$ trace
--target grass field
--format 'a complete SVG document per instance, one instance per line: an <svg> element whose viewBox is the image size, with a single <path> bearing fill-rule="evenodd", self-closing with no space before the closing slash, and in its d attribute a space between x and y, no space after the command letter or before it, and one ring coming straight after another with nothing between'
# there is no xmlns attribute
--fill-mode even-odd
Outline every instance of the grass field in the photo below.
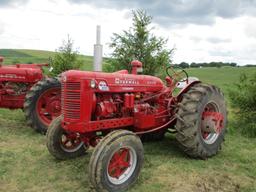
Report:
<svg viewBox="0 0 256 192"><path fill-rule="evenodd" d="M174 135L167 134L165 139L160 142L144 143L145 155L145 162L144 167L136 185L128 191L134 192L138 191L145 192L207 192L256 192L256 140L244 137L235 133L226 135L226 140L220 153L216 156L207 160L197 160L187 157L177 146ZM45 136L36 133L26 125L22 110L17 110L13 111L4 109L0 109L0 191L6 191L10 192L19 191L40 192L51 191L55 192L70 191L77 191L82 192L91 191L88 180L87 167L92 150L92 148L86 156L72 160L66 161L57 161L49 154L45 145ZM250 75L256 72L256 68L204 68L200 69L189 69L188 71L191 76L197 76L203 81L217 85L223 90L226 96L229 88L232 88L232 84L238 81L240 73L245 73ZM230 121L234 118L231 113Z"/></svg>
<svg viewBox="0 0 256 192"><path fill-rule="evenodd" d="M47 63L49 62L49 58L54 56L55 52L39 50L34 50L16 49L0 49L0 56L3 56L4 58L4 64L8 64L25 63ZM82 68L84 70L88 70L92 69L93 58L92 56L88 56L80 55L80 59L82 60L84 64Z"/></svg>

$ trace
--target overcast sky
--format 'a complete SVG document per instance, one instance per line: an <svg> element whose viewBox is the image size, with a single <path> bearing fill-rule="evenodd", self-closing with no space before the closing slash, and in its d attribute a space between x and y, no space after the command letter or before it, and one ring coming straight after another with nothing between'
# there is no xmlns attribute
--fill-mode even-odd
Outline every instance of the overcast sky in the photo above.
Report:
<svg viewBox="0 0 256 192"><path fill-rule="evenodd" d="M124 1L120 0L0 0L0 48L38 49L45 50L54 50L60 46L62 41L69 34L74 41L76 46L81 54L92 55L95 38L96 25L101 25L102 31L102 43L104 47L104 55L108 56L111 51L107 46L113 33L120 33L131 26L131 10L138 9L145 9L153 18L154 33L159 36L169 39L167 47L176 49L173 60L176 64L182 61L190 62L208 62L213 61L236 62L241 65L248 64L256 64L256 0L160 0L156 1L152 0L128 0Z"/></svg>

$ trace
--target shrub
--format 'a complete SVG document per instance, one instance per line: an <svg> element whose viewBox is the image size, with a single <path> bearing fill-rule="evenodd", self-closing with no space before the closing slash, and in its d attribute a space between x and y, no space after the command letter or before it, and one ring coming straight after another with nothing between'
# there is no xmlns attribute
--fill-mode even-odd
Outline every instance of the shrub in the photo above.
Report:
<svg viewBox="0 0 256 192"><path fill-rule="evenodd" d="M53 69L51 72L50 76L56 76L65 71L72 69L79 69L81 66L83 62L79 58L79 56L78 51L74 50L73 45L74 43L72 39L68 36L68 37L67 41L64 40L62 44L63 45L59 47L56 54L55 54L53 58L50 58L50 65Z"/></svg>
<svg viewBox="0 0 256 192"><path fill-rule="evenodd" d="M232 107L234 108L235 117L235 121L234 128L243 134L249 137L256 137L256 121L255 123L256 117L256 72L252 77L248 77L246 74L241 75L239 83L235 84L235 88L229 91L229 96L231 100Z"/></svg>

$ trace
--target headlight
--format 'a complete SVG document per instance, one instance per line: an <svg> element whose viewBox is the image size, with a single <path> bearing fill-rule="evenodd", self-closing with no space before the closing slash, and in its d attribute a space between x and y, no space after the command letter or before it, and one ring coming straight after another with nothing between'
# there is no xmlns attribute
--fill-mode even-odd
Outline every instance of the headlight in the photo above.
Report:
<svg viewBox="0 0 256 192"><path fill-rule="evenodd" d="M94 89L95 87L96 89L96 82L93 78L90 82L90 87Z"/></svg>
<svg viewBox="0 0 256 192"><path fill-rule="evenodd" d="M67 81L67 79L66 75L62 75L62 81L65 82Z"/></svg>

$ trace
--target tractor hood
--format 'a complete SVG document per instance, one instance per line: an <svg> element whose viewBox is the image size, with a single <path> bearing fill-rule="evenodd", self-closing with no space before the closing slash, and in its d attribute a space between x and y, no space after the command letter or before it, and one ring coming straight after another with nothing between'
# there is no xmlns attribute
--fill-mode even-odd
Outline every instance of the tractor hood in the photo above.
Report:
<svg viewBox="0 0 256 192"><path fill-rule="evenodd" d="M128 74L127 70L118 71L113 73L96 72L84 71L71 70L66 72L62 73L62 82L80 82L87 88L91 86L91 82L96 84L95 89L96 92L154 92L162 90L165 86L161 79L153 76Z"/></svg>
<svg viewBox="0 0 256 192"><path fill-rule="evenodd" d="M4 81L21 82L36 82L42 79L43 77L42 72L40 68L36 67L29 68L29 65L24 66L22 65L7 65L5 66L0 66L0 81Z"/></svg>

